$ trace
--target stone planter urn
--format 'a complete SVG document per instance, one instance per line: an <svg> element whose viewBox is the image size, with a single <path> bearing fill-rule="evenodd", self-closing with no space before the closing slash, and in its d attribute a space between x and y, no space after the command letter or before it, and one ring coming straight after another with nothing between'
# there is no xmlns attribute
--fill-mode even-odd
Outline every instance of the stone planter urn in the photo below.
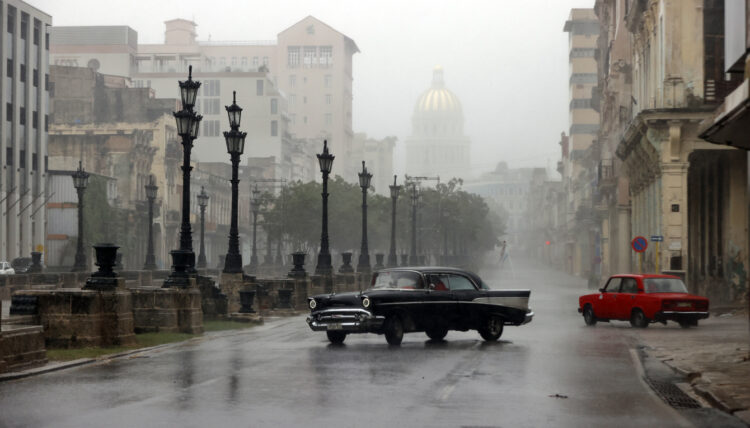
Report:
<svg viewBox="0 0 750 428"><path fill-rule="evenodd" d="M408 261L408 257L410 257L406 254L401 254L401 266L407 266L409 265Z"/></svg>
<svg viewBox="0 0 750 428"><path fill-rule="evenodd" d="M296 277L303 278L307 276L304 266L305 261L306 253L302 252L296 252L292 254L293 263L294 267L288 274L289 277Z"/></svg>
<svg viewBox="0 0 750 428"><path fill-rule="evenodd" d="M239 290L240 301L241 307L238 313L255 313L255 310L253 308L253 304L255 297L256 293L252 288L248 287L244 287Z"/></svg>
<svg viewBox="0 0 750 428"><path fill-rule="evenodd" d="M279 308L288 309L292 309L292 303L291 299L293 290L289 289L278 289Z"/></svg>
<svg viewBox="0 0 750 428"><path fill-rule="evenodd" d="M375 270L383 269L384 267L383 263L385 254L379 253L375 254L376 262L373 268Z"/></svg>
<svg viewBox="0 0 750 428"><path fill-rule="evenodd" d="M118 281L118 276L114 269L117 258L117 251L120 247L110 243L100 243L93 246L96 253L96 265L99 269L88 278L84 287L86 289L93 289L101 291L108 291L113 290L117 287Z"/></svg>
<svg viewBox="0 0 750 428"><path fill-rule="evenodd" d="M345 253L341 253L343 265L339 268L339 273L353 273L354 271L353 267L351 265L352 253L350 252L343 252Z"/></svg>
<svg viewBox="0 0 750 428"><path fill-rule="evenodd" d="M42 253L34 251L35 252L31 252L31 256L32 262L31 266L28 268L27 272L30 273L37 273L42 272L43 268L41 262Z"/></svg>
<svg viewBox="0 0 750 428"><path fill-rule="evenodd" d="M123 267L122 260L123 254L121 253L117 253L113 269L120 271L124 270L124 265ZM98 253L97 256L98 258Z"/></svg>

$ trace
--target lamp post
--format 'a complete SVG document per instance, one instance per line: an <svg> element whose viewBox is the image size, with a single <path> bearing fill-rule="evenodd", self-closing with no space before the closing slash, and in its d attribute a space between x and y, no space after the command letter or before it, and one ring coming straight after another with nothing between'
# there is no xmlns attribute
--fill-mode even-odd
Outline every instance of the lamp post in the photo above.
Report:
<svg viewBox="0 0 750 428"><path fill-rule="evenodd" d="M412 214L411 246L410 252L409 263L412 265L418 265L417 254L417 209L419 201L419 194L416 182L411 183L412 190L411 194Z"/></svg>
<svg viewBox="0 0 750 428"><path fill-rule="evenodd" d="M369 255L367 236L367 206L366 199L367 191L370 186L372 175L367 169L365 165L365 161L362 161L362 172L358 173L359 183L362 190L362 233L361 246L358 264L357 271L363 273L369 273L371 270Z"/></svg>
<svg viewBox="0 0 750 428"><path fill-rule="evenodd" d="M190 164L191 151L193 146L193 141L197 138L202 117L192 110L196 102L197 92L202 83L192 80L192 66L190 66L188 80L178 82L183 110L173 113L176 121L177 133L182 138L183 154L183 163L182 167L183 175L182 198L182 216L180 230L180 243L179 249L170 252L173 264L171 276L164 281L164 287L174 286L185 287L189 286L189 276L195 274L195 256L192 246L192 237L190 221L190 175L192 168Z"/></svg>
<svg viewBox="0 0 750 428"><path fill-rule="evenodd" d="M77 191L78 199L78 235L76 252L72 271L75 272L86 271L87 269L83 243L84 239L83 224L83 196L88 183L89 174L83 170L81 161L80 160L78 170L72 173L73 183Z"/></svg>
<svg viewBox="0 0 750 428"><path fill-rule="evenodd" d="M327 206L328 196L327 187L328 177L332 169L332 166L335 156L329 153L326 140L324 140L324 148L323 153L317 155L322 176L323 181L322 200L322 222L321 243L315 273L318 274L332 274L331 256L329 249L328 226L328 213Z"/></svg>
<svg viewBox="0 0 750 428"><path fill-rule="evenodd" d="M398 263L396 251L395 235L396 229L396 213L397 203L398 197L402 186L396 185L397 176L394 174L394 180L393 185L389 185L391 200L392 198L392 223L391 232L390 249L387 263L388 267L396 267Z"/></svg>
<svg viewBox="0 0 750 428"><path fill-rule="evenodd" d="M201 192L197 195L198 203L200 210L201 217L200 240L200 247L198 259L197 264L197 268L206 268L207 262L205 252L204 236L205 228L205 212L208 204L209 196L205 191L204 187L201 185Z"/></svg>
<svg viewBox="0 0 750 428"><path fill-rule="evenodd" d="M253 237L252 250L250 262L250 268L251 272L255 272L258 266L257 247L257 218L260 206L260 192L258 189L256 184L255 188L252 192L251 205L251 210L253 214Z"/></svg>
<svg viewBox="0 0 750 428"><path fill-rule="evenodd" d="M146 194L148 201L148 214L149 218L148 229L148 238L146 259L144 265L144 270L156 270L157 267L155 261L153 238L153 207L158 188L156 185L156 180L154 175L149 175L148 183L145 186Z"/></svg>
<svg viewBox="0 0 750 428"><path fill-rule="evenodd" d="M243 153L245 140L247 133L239 131L242 108L236 104L236 90L233 94L233 105L225 107L228 115L231 130L223 133L226 141L227 150L230 155L232 166L232 195L231 218L228 251L225 260L224 273L242 273L242 258L239 248L238 219L238 186L239 182L238 171L240 156Z"/></svg>

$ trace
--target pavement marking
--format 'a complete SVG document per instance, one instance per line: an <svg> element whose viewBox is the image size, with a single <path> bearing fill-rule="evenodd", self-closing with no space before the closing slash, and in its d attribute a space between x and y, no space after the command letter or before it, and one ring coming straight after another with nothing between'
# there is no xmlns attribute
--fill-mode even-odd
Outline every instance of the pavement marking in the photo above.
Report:
<svg viewBox="0 0 750 428"><path fill-rule="evenodd" d="M455 390L456 384L452 384L443 388L442 393L439 399L441 401L446 401L454 390Z"/></svg>

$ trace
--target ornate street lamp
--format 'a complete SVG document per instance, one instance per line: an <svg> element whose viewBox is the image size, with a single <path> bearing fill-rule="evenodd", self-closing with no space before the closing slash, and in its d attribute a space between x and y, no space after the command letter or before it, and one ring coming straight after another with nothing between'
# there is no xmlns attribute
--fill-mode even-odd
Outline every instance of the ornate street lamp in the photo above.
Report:
<svg viewBox="0 0 750 428"><path fill-rule="evenodd" d="M72 271L75 272L86 271L87 269L86 257L84 251L84 247L83 243L84 239L83 224L83 196L88 183L89 174L83 170L81 161L80 160L78 170L72 173L73 183L77 191L78 199L78 230L77 247Z"/></svg>
<svg viewBox="0 0 750 428"><path fill-rule="evenodd" d="M182 217L180 231L180 244L179 249L171 251L172 261L172 273L164 282L164 287L174 286L183 287L190 286L189 277L195 274L195 256L192 246L192 237L190 221L190 173L192 169L190 162L191 153L193 142L198 136L200 122L203 117L192 110L196 102L197 92L202 83L192 80L192 66L190 66L188 80L178 82L183 110L174 113L178 135L182 138L183 156Z"/></svg>
<svg viewBox="0 0 750 428"><path fill-rule="evenodd" d="M367 209L366 196L371 182L372 174L368 172L364 161L362 161L362 172L358 173L359 183L362 190L362 234L361 247L357 269L358 272L367 273L371 272L367 236Z"/></svg>
<svg viewBox="0 0 750 428"><path fill-rule="evenodd" d="M258 265L257 248L257 218L261 202L260 197L260 192L258 189L256 184L255 188L252 192L251 205L251 210L253 214L253 237L252 250L249 269L254 273L257 269Z"/></svg>
<svg viewBox="0 0 750 428"><path fill-rule="evenodd" d="M236 90L233 93L233 105L225 107L228 114L231 131L223 133L226 141L227 150L231 157L232 169L232 194L231 219L228 251L225 260L224 273L242 273L242 258L239 248L238 219L238 185L239 183L238 172L240 157L244 150L245 140L247 133L239 131L242 108L236 104Z"/></svg>
<svg viewBox="0 0 750 428"><path fill-rule="evenodd" d="M394 267L398 266L398 263L396 251L395 235L396 231L396 216L397 200L402 186L396 184L397 175L394 175L394 180L393 185L389 185L391 200L392 198L392 222L391 233L390 250L388 258L388 267Z"/></svg>
<svg viewBox="0 0 750 428"><path fill-rule="evenodd" d="M320 170L322 174L323 183L322 200L322 222L321 243L315 273L318 274L332 274L331 256L329 250L328 225L328 211L327 203L329 194L327 188L328 177L332 169L332 166L335 156L329 153L327 146L327 140L324 140L324 148L323 153L317 155L319 162Z"/></svg>
<svg viewBox="0 0 750 428"><path fill-rule="evenodd" d="M148 239L146 259L144 265L144 270L156 270L157 267L155 261L153 238L153 207L157 194L158 186L156 186L156 180L154 175L149 175L148 183L145 186L146 196L148 200L148 214L149 218L148 229Z"/></svg>
<svg viewBox="0 0 750 428"><path fill-rule="evenodd" d="M411 194L412 214L412 222L411 245L409 261L410 265L415 265L419 264L417 256L417 210L419 202L419 193L416 181L411 183L412 190Z"/></svg>
<svg viewBox="0 0 750 428"><path fill-rule="evenodd" d="M205 212L208 204L209 196L205 191L204 187L201 185L201 192L197 195L198 203L200 209L201 217L200 242L200 247L198 259L196 267L199 268L206 268L207 262L205 252L204 238L205 226Z"/></svg>

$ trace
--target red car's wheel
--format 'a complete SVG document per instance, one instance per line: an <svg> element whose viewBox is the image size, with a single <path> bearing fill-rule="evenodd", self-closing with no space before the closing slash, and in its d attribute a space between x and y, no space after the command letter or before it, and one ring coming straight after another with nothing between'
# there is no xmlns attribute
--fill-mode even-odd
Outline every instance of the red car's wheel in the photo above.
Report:
<svg viewBox="0 0 750 428"><path fill-rule="evenodd" d="M583 317L586 325L588 326L592 326L596 325L597 321L596 316L595 318L594 312L591 306L587 304L584 308L583 311Z"/></svg>
<svg viewBox="0 0 750 428"><path fill-rule="evenodd" d="M638 328L647 328L649 324L649 320L646 317L642 310L636 308L632 311L630 320L631 326Z"/></svg>

